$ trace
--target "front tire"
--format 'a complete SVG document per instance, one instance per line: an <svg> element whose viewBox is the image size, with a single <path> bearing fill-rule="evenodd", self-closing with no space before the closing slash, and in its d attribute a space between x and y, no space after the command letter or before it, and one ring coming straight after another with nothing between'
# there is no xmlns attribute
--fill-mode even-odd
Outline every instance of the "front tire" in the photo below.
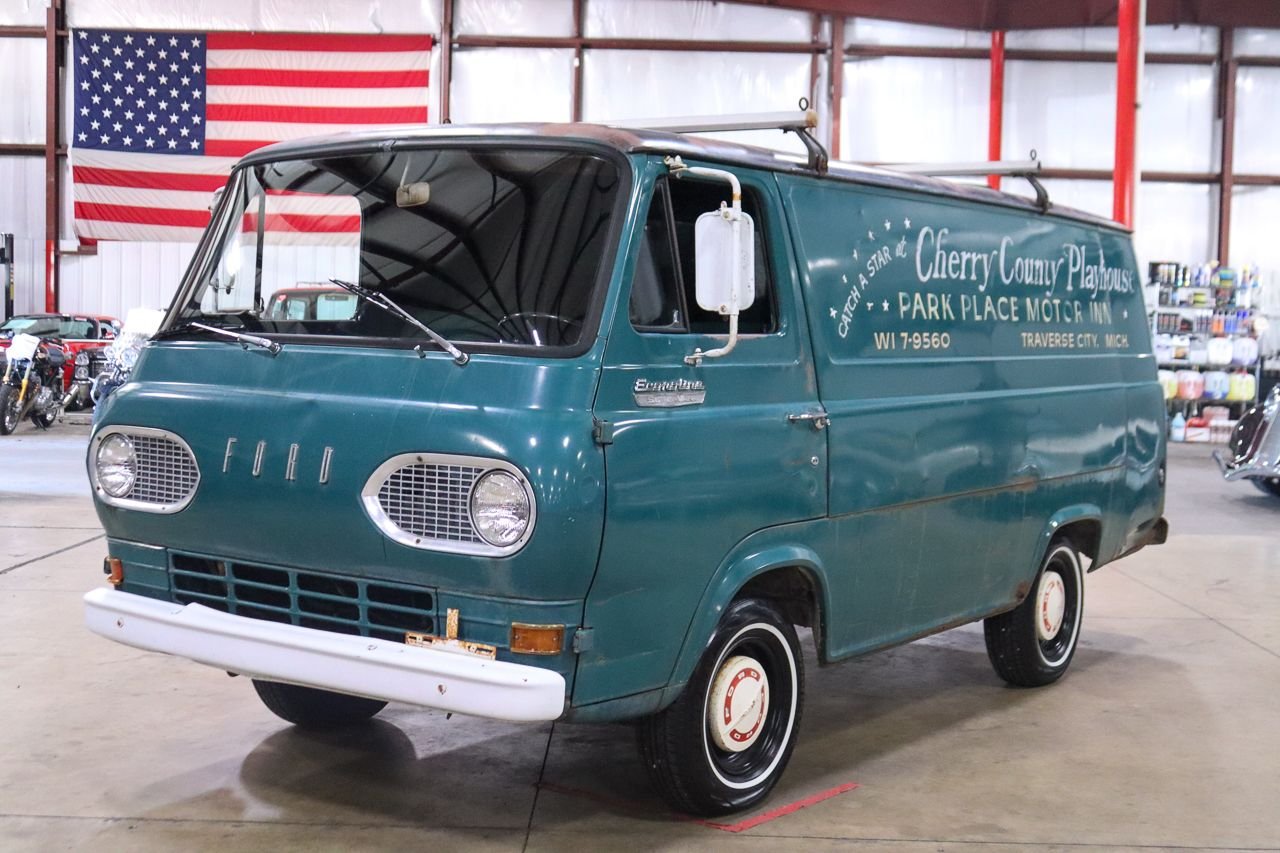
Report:
<svg viewBox="0 0 1280 853"><path fill-rule="evenodd" d="M714 816L747 809L764 799L778 781L793 751L803 703L803 665L795 630L772 603L759 599L742 599L730 605L680 697L668 708L639 722L637 733L641 757L658 792L676 808L691 815Z"/></svg>
<svg viewBox="0 0 1280 853"><path fill-rule="evenodd" d="M1 385L0 390L0 435L10 435L15 431L20 420L20 408L17 395L13 387L8 385Z"/></svg>
<svg viewBox="0 0 1280 853"><path fill-rule="evenodd" d="M253 685L259 697L266 707L279 717L303 729L327 729L354 724L370 719L382 710L387 703L383 701L272 681L253 679Z"/></svg>
<svg viewBox="0 0 1280 853"><path fill-rule="evenodd" d="M1069 666L1076 647L1082 620L1084 574L1079 552L1068 538L1059 538L1053 542L1047 552L1030 594L1016 609L984 620L984 634L989 658L997 674L1011 684L1030 687L1047 685L1059 679Z"/></svg>

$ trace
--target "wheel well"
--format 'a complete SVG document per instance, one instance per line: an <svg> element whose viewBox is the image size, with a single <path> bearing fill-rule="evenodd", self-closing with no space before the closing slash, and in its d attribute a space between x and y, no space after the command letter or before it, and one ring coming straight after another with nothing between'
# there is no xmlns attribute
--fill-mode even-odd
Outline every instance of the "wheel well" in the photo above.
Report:
<svg viewBox="0 0 1280 853"><path fill-rule="evenodd" d="M1096 561L1098 555L1102 530L1100 521L1093 519L1084 519L1064 525L1057 533L1055 538L1069 538L1078 551L1089 557L1091 562Z"/></svg>
<svg viewBox="0 0 1280 853"><path fill-rule="evenodd" d="M786 618L794 625L813 628L816 633L821 626L819 597L816 583L811 575L803 569L792 566L772 569L752 577L737 593L735 600L743 598L760 598L769 600L778 606Z"/></svg>

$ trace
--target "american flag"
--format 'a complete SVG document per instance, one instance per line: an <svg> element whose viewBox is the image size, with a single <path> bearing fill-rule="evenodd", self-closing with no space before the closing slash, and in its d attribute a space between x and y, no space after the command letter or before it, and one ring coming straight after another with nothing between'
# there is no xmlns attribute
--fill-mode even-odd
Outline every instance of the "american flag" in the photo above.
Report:
<svg viewBox="0 0 1280 853"><path fill-rule="evenodd" d="M429 35L370 35L168 32L79 29L73 33L74 115L71 156L76 233L86 239L194 242L208 221L212 193L224 184L238 157L272 142L377 125L422 123L427 120L428 73L432 40ZM341 199L275 197L267 225L304 232L350 229L350 210Z"/></svg>

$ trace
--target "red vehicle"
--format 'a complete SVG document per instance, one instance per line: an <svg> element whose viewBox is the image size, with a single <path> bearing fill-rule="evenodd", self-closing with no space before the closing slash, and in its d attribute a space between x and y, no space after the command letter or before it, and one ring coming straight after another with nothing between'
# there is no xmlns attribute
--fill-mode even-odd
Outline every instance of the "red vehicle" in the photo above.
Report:
<svg viewBox="0 0 1280 853"><path fill-rule="evenodd" d="M63 373L63 393L69 395L66 405L68 409L80 408L89 401L88 390L92 380L95 366L100 367L103 359L94 359L91 354L105 348L121 330L121 321L107 316L60 314L29 314L12 317L0 326L0 358L15 334L24 333L58 341L66 358Z"/></svg>

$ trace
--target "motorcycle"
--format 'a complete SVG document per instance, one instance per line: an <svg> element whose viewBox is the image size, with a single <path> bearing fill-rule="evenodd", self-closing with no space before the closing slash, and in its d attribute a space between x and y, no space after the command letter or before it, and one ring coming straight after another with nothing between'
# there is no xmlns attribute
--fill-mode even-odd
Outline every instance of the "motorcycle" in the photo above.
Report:
<svg viewBox="0 0 1280 853"><path fill-rule="evenodd" d="M103 352L105 366L93 379L89 394L94 403L93 422L97 424L107 398L118 388L128 381L142 348L155 333L165 313L154 309L132 309L128 314L121 332Z"/></svg>
<svg viewBox="0 0 1280 853"><path fill-rule="evenodd" d="M1249 479L1261 492L1280 497L1280 427L1276 423L1280 410L1280 385L1274 387L1262 403L1253 407L1242 416L1234 429L1228 446L1231 453L1230 460L1218 450L1213 455L1227 480Z"/></svg>
<svg viewBox="0 0 1280 853"><path fill-rule="evenodd" d="M53 342L25 334L17 334L6 352L5 368L0 383L0 435L8 435L14 432L23 418L29 416L38 428L45 429L53 425L62 409L62 374L65 358L62 348Z"/></svg>

